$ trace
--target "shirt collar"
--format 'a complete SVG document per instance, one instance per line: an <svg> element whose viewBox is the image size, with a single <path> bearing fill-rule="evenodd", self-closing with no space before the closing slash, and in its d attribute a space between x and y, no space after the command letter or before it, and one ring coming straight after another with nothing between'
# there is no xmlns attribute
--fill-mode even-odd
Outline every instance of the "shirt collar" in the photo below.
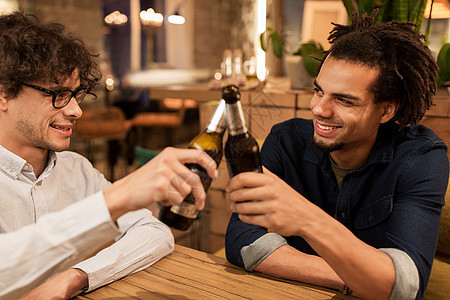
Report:
<svg viewBox="0 0 450 300"><path fill-rule="evenodd" d="M32 167L22 158L0 145L0 169L12 177L16 179L19 175L24 169L25 165L29 166L30 169ZM46 167L41 175L46 177L55 166L56 165L57 157L56 153L53 151L49 151L48 162Z"/></svg>

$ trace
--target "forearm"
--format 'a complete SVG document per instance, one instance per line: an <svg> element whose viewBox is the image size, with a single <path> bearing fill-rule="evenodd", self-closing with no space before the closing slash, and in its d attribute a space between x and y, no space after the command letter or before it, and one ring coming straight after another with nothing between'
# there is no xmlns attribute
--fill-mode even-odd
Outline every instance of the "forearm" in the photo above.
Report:
<svg viewBox="0 0 450 300"><path fill-rule="evenodd" d="M109 218L109 214L102 199L96 199L97 195L92 196L72 205L57 213L48 214L39 219L37 223L23 228L15 232L2 234L0 241L0 256L6 261L0 265L0 297L13 299L24 294L42 283L50 276L68 268L91 254L99 246L114 239L119 233Z"/></svg>
<svg viewBox="0 0 450 300"><path fill-rule="evenodd" d="M311 214L311 218L316 221L308 223L308 228L302 232L302 235L308 243L333 269L346 284L354 292L359 296L368 299L389 299L395 280L395 270L394 265L390 257L381 251L368 245L360 240L343 225L323 212L319 211Z"/></svg>
<svg viewBox="0 0 450 300"><path fill-rule="evenodd" d="M255 271L274 276L308 283L336 289L340 289L344 284L342 280L330 266L320 257L303 253L288 245L286 245L279 248L273 252L254 268Z"/></svg>
<svg viewBox="0 0 450 300"><path fill-rule="evenodd" d="M68 299L73 296L77 294L82 290L88 285L88 277L86 273L78 269L71 268L58 274L52 278L36 288L24 296L19 299L23 300L56 299Z"/></svg>
<svg viewBox="0 0 450 300"><path fill-rule="evenodd" d="M78 264L74 267L82 270L88 274L89 284L87 291L90 291L101 286L148 267L173 251L174 245L174 240L169 228L152 216L150 211L145 210L136 211L128 213L119 218L118 223L123 233L119 239L112 245L104 249L92 257Z"/></svg>

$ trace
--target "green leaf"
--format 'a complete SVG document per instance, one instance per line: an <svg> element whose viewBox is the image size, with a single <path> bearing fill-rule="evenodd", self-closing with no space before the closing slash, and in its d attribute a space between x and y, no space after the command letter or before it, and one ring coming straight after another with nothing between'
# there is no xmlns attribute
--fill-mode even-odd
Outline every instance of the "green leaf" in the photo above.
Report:
<svg viewBox="0 0 450 300"><path fill-rule="evenodd" d="M393 20L400 22L407 22L408 20L408 0L394 0L393 13Z"/></svg>
<svg viewBox="0 0 450 300"><path fill-rule="evenodd" d="M409 10L408 17L408 21L414 22L418 25L416 29L419 31L423 21L425 8L427 3L427 0L410 0Z"/></svg>
<svg viewBox="0 0 450 300"><path fill-rule="evenodd" d="M273 51L276 57L281 58L283 55L282 45L280 35L273 28L269 27L264 31L264 32L260 34L260 42L261 48L263 51L267 51L270 43L271 41Z"/></svg>
<svg viewBox="0 0 450 300"><path fill-rule="evenodd" d="M342 1L347 12L348 18L348 24L351 25L352 18L353 4L352 0L342 0Z"/></svg>
<svg viewBox="0 0 450 300"><path fill-rule="evenodd" d="M382 0L382 4L379 8L379 12L377 17L376 19L376 24L387 21L390 17L392 10L393 4L392 0Z"/></svg>
<svg viewBox="0 0 450 300"><path fill-rule="evenodd" d="M265 41L265 35L267 34L267 30L264 31L264 32L260 34L260 44L261 48L263 51L267 51L267 43Z"/></svg>
<svg viewBox="0 0 450 300"><path fill-rule="evenodd" d="M324 51L322 46L318 42L310 41L310 42L302 44L301 49L301 53L304 66L307 72L311 77L315 77L317 69L320 63L318 59L322 58L320 54Z"/></svg>
<svg viewBox="0 0 450 300"><path fill-rule="evenodd" d="M438 67L439 67L437 79L438 83L438 86L440 86L445 83L445 82L450 81L450 43L445 43L439 52L437 60Z"/></svg>
<svg viewBox="0 0 450 300"><path fill-rule="evenodd" d="M277 32L273 32L271 35L273 51L276 57L281 58L283 55L282 45L280 36Z"/></svg>
<svg viewBox="0 0 450 300"><path fill-rule="evenodd" d="M360 14L361 17L364 13L367 13L369 15L370 15L375 7L375 1L359 0L357 2L359 14Z"/></svg>

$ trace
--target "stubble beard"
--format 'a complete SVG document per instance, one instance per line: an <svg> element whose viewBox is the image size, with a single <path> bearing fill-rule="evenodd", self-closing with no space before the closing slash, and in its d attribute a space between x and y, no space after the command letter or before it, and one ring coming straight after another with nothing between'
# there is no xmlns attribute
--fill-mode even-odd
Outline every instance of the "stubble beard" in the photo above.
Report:
<svg viewBox="0 0 450 300"><path fill-rule="evenodd" d="M345 143L344 142L340 142L330 143L329 144L325 143L322 141L318 140L316 136L314 135L312 138L312 142L315 147L322 151L326 153L330 153L335 151L340 150L345 146Z"/></svg>
<svg viewBox="0 0 450 300"><path fill-rule="evenodd" d="M58 146L43 138L36 129L31 123L24 120L19 120L16 125L16 128L30 143L32 146L46 150L58 152L63 151L68 149L70 144L70 137L67 146Z"/></svg>

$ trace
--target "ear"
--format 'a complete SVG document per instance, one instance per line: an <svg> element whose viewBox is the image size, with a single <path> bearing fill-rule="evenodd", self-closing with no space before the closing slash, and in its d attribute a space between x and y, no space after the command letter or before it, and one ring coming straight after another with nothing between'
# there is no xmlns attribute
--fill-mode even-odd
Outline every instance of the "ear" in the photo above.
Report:
<svg viewBox="0 0 450 300"><path fill-rule="evenodd" d="M6 96L1 87L0 88L0 111L6 111L8 107L8 105L7 105L9 100Z"/></svg>
<svg viewBox="0 0 450 300"><path fill-rule="evenodd" d="M383 113L380 120L380 124L383 123L385 123L392 119L395 115L397 111L398 107L398 103L393 101L387 101L389 102L384 102L382 103L383 107Z"/></svg>

